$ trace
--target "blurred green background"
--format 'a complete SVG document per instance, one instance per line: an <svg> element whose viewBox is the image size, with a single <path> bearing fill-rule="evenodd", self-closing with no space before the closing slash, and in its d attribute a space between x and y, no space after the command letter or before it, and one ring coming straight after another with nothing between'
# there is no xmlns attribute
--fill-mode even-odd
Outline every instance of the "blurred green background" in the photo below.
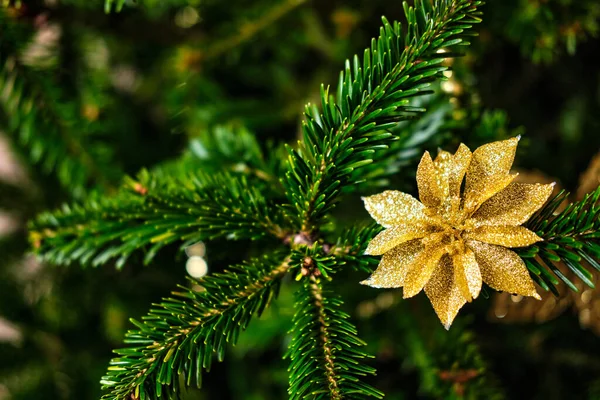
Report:
<svg viewBox="0 0 600 400"><path fill-rule="evenodd" d="M248 127L266 146L269 141L296 141L303 105L318 98L320 83L335 85L344 60L363 51L378 32L382 14L391 20L404 18L399 0L128 0L121 12L105 14L103 0L32 0L0 7L0 399L99 399L101 378L111 357L111 350L120 346L131 317L140 318L150 306L186 280L185 256L174 247L162 252L150 266L143 267L141 257L132 257L121 272L111 266L95 269L43 265L28 253L26 221L41 211L83 198L90 191L113 192L124 175L176 158L194 140L222 123ZM453 146L462 141L471 147L500 138L524 133L517 162L519 170L544 174L571 191L579 187L580 176L600 148L600 69L598 65L600 4L597 0L488 0L483 21L465 56L453 62L454 73L439 87L424 125L411 125L402 132L419 132L428 138L422 147ZM526 323L500 324L496 318L499 300L491 293L465 308L448 333L442 328L424 296L406 303L394 292L355 290L361 274L348 272L338 287L372 355L379 375L371 381L391 399L600 399L600 293L578 307L572 300L557 319L520 317ZM205 376L203 390L186 392L185 399L285 399L288 367L281 357L286 348L292 312L292 292L287 285L270 311L253 323L227 358ZM246 258L250 243L206 242L209 271L221 271L226 265ZM415 163L407 162L398 175L395 186L413 188ZM345 222L359 221L367 215L352 203L341 209ZM17 109L10 100L15 95L28 97Z"/></svg>

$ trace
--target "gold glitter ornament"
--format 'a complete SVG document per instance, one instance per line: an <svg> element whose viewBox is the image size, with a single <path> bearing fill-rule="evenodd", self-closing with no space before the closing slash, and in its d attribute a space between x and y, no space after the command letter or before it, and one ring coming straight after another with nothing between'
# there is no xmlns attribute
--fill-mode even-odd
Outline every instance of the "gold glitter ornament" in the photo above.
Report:
<svg viewBox="0 0 600 400"><path fill-rule="evenodd" d="M526 184L513 182L516 175L510 173L519 137L480 146L473 153L462 143L454 155L442 150L434 160L427 151L422 158L417 171L417 181L420 201L405 193L390 191L364 198L365 207L373 218L386 229L370 242L365 254L383 255L378 268L363 284L379 288L403 288L403 298L413 297L424 289L443 325L448 329L461 307L479 295L483 282L495 289L524 296L540 298L521 258L508 248L528 246L541 240L535 233L521 226L545 203L552 192L554 185Z"/></svg>

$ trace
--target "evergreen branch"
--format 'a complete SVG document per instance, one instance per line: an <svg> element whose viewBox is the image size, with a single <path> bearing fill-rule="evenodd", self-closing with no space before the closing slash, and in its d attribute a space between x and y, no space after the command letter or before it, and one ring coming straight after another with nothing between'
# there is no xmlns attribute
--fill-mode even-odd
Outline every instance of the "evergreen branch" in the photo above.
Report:
<svg viewBox="0 0 600 400"><path fill-rule="evenodd" d="M199 282L203 289L199 291L182 287L182 291L172 294L176 297L164 299L160 304L155 304L149 315L140 322L131 320L139 329L127 332L125 342L130 346L115 352L120 356L113 359L106 375L101 381L103 388L109 390L102 400L153 400L161 397L178 398L180 376L184 378L185 384L200 387L202 370L210 371L213 354L222 362L228 342L235 346L240 332L245 330L254 314L259 316L277 295L282 277L290 267L287 258L282 263L280 255L268 257L257 259L226 272L209 276Z"/></svg>
<svg viewBox="0 0 600 400"><path fill-rule="evenodd" d="M448 68L441 66L442 61L453 53L439 53L440 49L469 44L462 40L470 31L473 24L479 22L477 8L482 2L471 0L444 0L440 1L418 0L415 8L404 5L408 23L408 32L403 36L399 22L392 25L384 18L379 38L373 41L370 49L366 49L362 63L356 55L351 63L347 61L345 69L340 75L336 101L329 93L329 89L321 88L321 110L307 105L303 125L303 141L298 150L289 149L289 167L284 181L297 223L301 231L311 234L334 205L342 187L359 182L364 179L359 168L372 162L375 151L386 147L394 138L391 133L385 132L399 121L411 118L424 110L409 106L409 98L429 93L426 89L432 81L443 78L442 72Z"/></svg>
<svg viewBox="0 0 600 400"><path fill-rule="evenodd" d="M453 114L458 108L449 102L449 97L444 93L437 93L432 95L418 97L413 100L413 105L425 109L420 118L401 121L388 131L394 135L395 139L387 148L378 151L377 162L363 166L360 170L361 181L342 188L343 193L358 193L372 190L378 187L390 187L390 178L397 182L402 181L402 177L408 173L412 176L415 172L410 169L417 164L420 157L426 149L440 147L449 132L453 122Z"/></svg>
<svg viewBox="0 0 600 400"><path fill-rule="evenodd" d="M369 242L382 230L381 227L375 224L352 228L342 232L335 245L318 241L309 246L305 244L301 244L295 248L291 255L292 264L302 266L297 275L295 280L299 280L312 274L318 276L322 276L329 280L331 275L335 274L348 264L355 270L367 272L373 272L372 267L378 263L377 257L366 256L363 254Z"/></svg>
<svg viewBox="0 0 600 400"><path fill-rule="evenodd" d="M105 144L91 137L89 125L82 120L76 104L66 101L61 93L60 87L48 72L33 69L20 61L17 45L28 39L29 35L26 29L10 20L0 8L0 34L3 38L0 42L0 123L8 133L16 137L20 145L26 149L33 163L40 164L45 173L55 173L61 184L76 193L94 184L106 189L111 189L116 181L121 178L122 173L112 160L112 153Z"/></svg>
<svg viewBox="0 0 600 400"><path fill-rule="evenodd" d="M453 120L452 114L456 111L457 107L450 103L449 98L446 94L438 94L414 99L415 106L427 109L419 119L413 119L399 122L390 132L398 139L391 143L388 149L381 152L380 162L364 166L368 169L376 167L380 173L371 172L365 179L376 180L393 176L397 177L402 168L416 166L424 151L428 148L433 148L441 143L442 139L447 132Z"/></svg>
<svg viewBox="0 0 600 400"><path fill-rule="evenodd" d="M293 336L286 357L290 359L290 385L288 391L291 400L309 398L320 399L333 399L337 400L346 398L361 399L372 397L382 398L384 394L360 380L364 376L376 374L374 368L361 364L362 360L370 356L358 349L366 344L357 336L356 328L348 321L349 316L340 309L342 302L339 298L324 290L321 281L314 274L303 280L303 284L297 294L296 311L293 328L290 332Z"/></svg>
<svg viewBox="0 0 600 400"><path fill-rule="evenodd" d="M226 170L231 172L254 177L268 185L265 189L280 188L280 182L277 177L280 169L281 162L279 157L266 156L254 134L244 127L234 124L216 126L190 141L189 147L185 154L177 160L161 164L159 167L153 169L153 174L166 178L171 177L187 177L191 171L198 170L217 173Z"/></svg>
<svg viewBox="0 0 600 400"><path fill-rule="evenodd" d="M352 268L356 270L371 273L377 265L379 261L377 257L363 255L366 249L368 244L383 228L375 223L365 226L360 226L351 228L341 233L336 243L329 250L329 254L335 257L338 262L349 263Z"/></svg>
<svg viewBox="0 0 600 400"><path fill-rule="evenodd" d="M451 102L447 94L441 93L427 96L423 96L414 100L414 105L426 109L419 119L414 119L400 122L389 131L398 138L386 149L379 152L378 163L374 163L364 166L361 171L366 181L343 188L344 193L369 191L378 186L390 186L389 178L393 178L393 184L398 185L407 184L403 180L404 176L412 178L420 158L426 149L441 148L447 147L451 137L462 137L464 142L483 144L499 140L504 140L522 134L522 128L510 129L506 113L501 110L484 110L477 106L459 106ZM466 114L457 119L456 114Z"/></svg>
<svg viewBox="0 0 600 400"><path fill-rule="evenodd" d="M175 242L183 242L183 246L202 240L223 237L234 240L273 237L283 239L287 234L282 225L283 221L278 210L269 204L256 188L249 185L246 178L225 173L210 175L199 173L189 176L187 180L167 177L164 181L157 181L147 173L141 173L139 181L128 180L125 187L113 198L89 199L84 206L64 206L63 211L41 214L30 226L30 238L35 249L45 260L58 264L68 264L76 260L85 265L100 265L118 257L117 267L122 267L129 256L135 251L141 249L146 250L145 263L149 262L162 247Z"/></svg>
<svg viewBox="0 0 600 400"><path fill-rule="evenodd" d="M568 195L564 190L556 196L534 215L525 225L529 229L535 232L544 240L526 248L516 250L524 260L534 280L543 288L558 294L555 285L559 284L559 279L574 291L578 292L577 288L560 270L556 264L562 263L566 266L589 287L594 288L593 276L591 272L583 266L585 262L600 272L600 187L593 192L588 194L580 201L569 204L563 211L557 212L558 207L567 199Z"/></svg>

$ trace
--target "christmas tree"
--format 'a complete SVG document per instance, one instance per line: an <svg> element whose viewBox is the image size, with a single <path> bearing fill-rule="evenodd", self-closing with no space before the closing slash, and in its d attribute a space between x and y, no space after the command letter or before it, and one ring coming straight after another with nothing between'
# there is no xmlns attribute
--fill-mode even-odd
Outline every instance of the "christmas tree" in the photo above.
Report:
<svg viewBox="0 0 600 400"><path fill-rule="evenodd" d="M0 399L377 399L600 399L600 293L595 288L600 276L600 116L600 77L595 61L600 4L595 1L494 1L464 0L366 1L254 0L168 0L24 0L3 2L0 14Z"/></svg>

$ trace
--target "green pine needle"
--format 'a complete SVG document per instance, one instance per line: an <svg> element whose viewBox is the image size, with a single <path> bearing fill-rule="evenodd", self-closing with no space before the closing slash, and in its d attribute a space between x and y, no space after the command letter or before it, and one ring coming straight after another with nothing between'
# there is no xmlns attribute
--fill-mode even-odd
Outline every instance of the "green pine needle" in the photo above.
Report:
<svg viewBox="0 0 600 400"><path fill-rule="evenodd" d="M364 272L372 273L379 262L378 257L364 255L367 246L374 237L384 229L376 223L373 223L365 226L357 226L344 231L340 235L335 245L329 250L329 254L335 257L337 264L341 261L348 264L353 269Z"/></svg>
<svg viewBox="0 0 600 400"><path fill-rule="evenodd" d="M225 173L210 175L198 172L183 179L167 178L160 181L146 173L141 173L138 181L128 180L125 188L112 198L91 198L82 206L65 206L62 211L42 214L30 224L30 238L36 251L43 259L56 264L69 264L76 261L84 265L101 265L117 258L117 267L122 267L132 253L143 248L145 252L145 263L150 262L161 248L176 242L185 244L222 237L232 240L272 237L281 239L285 237L284 220L278 210L267 202L257 189L248 183L246 177Z"/></svg>
<svg viewBox="0 0 600 400"><path fill-rule="evenodd" d="M370 49L366 50L361 61L357 55L347 65L340 75L336 98L330 95L329 88L322 87L320 109L307 104L303 126L303 141L297 150L289 149L289 170L286 174L284 182L293 209L288 211L301 231L309 233L316 231L337 201L342 188L363 180L363 167L373 162L377 150L385 149L396 137L387 131L392 128L400 121L412 118L423 112L423 108L411 106L410 100L416 96L431 93L428 89L432 81L443 79L443 73L447 68L442 62L454 54L449 51L458 46L468 45L464 38L472 34L472 25L480 21L478 7L483 2L470 0L444 0L438 1L418 0L413 8L404 3L408 33L404 34L399 23L390 24L384 17L379 39L373 39Z"/></svg>
<svg viewBox="0 0 600 400"><path fill-rule="evenodd" d="M341 310L342 302L339 297L324 289L322 282L312 275L309 279L304 279L301 287L297 293L296 312L291 331L292 339L286 357L290 359L290 385L288 391L291 400L311 398L312 399L329 399L333 400L350 399L383 398L383 393L362 381L362 377L375 374L375 369L363 364L362 359L372 357L360 350L365 344L357 335L356 329L349 321L349 315Z"/></svg>
<svg viewBox="0 0 600 400"><path fill-rule="evenodd" d="M60 264L74 262L99 265L115 259L121 267L132 253L143 250L149 262L161 248L173 242L188 243L210 238L247 239L275 238L291 247L291 256L254 261L225 274L217 274L202 280L203 292L187 290L155 306L142 322L134 322L139 329L129 332L125 341L131 346L119 351L102 383L107 391L104 400L178 398L182 377L186 385L200 385L201 371L209 368L214 353L222 360L227 341L233 344L252 316L260 313L276 293L281 279L289 269L300 283L290 352L290 395L292 399L382 398L383 394L361 380L376 371L363 362L369 356L359 349L365 345L341 308L341 299L324 289L322 282L346 266L370 272L377 260L362 256L365 246L380 229L375 226L351 229L328 245L318 232L342 194L361 182L383 178L389 173L370 166L374 160L394 158L405 163L431 135L431 131L415 125L419 135L403 137L400 122L415 119L426 110L412 99L430 93L430 83L443 79L444 59L457 55L456 47L467 45L464 37L473 35L472 25L479 22L478 0L417 0L414 7L403 4L407 19L406 31L384 19L379 38L373 41L361 60L356 56L341 73L336 98L322 87L320 108L306 106L302 142L297 149L287 148L287 164L282 166L277 157L265 157L251 133L224 128L193 142L189 152L181 159L140 174L137 180L126 179L124 186L113 198L91 196L83 206L65 207L62 211L44 214L31 224L31 240L45 260ZM432 115L433 121L444 121L448 109ZM108 0L107 7L124 5L122 0ZM385 151L398 138L393 150Z"/></svg>
<svg viewBox="0 0 600 400"><path fill-rule="evenodd" d="M278 292L282 277L289 268L288 260L279 255L272 255L235 267L225 273L211 275L198 282L196 288L181 287L181 292L173 293L174 297L165 299L159 304L155 304L148 315L140 321L132 321L138 329L126 333L125 342L129 347L115 351L119 356L111 361L108 371L101 381L104 388L109 390L102 400L152 400L160 398L179 398L180 388L180 376L184 378L185 385L201 387L203 370L209 371L214 356L222 362L228 344L235 345L240 332L245 329L253 316L261 314Z"/></svg>
<svg viewBox="0 0 600 400"><path fill-rule="evenodd" d="M43 171L49 174L54 173L61 185L76 194L82 194L83 190L95 184L104 189L112 189L121 177L123 173L114 161L110 147L96 133L97 128L92 126L80 116L80 105L72 101L66 101L52 72L38 70L24 63L21 56L22 48L17 48L17 44L30 43L33 33L29 28L6 16L4 10L0 9L0 75L0 129L15 137L16 141L33 163L41 165Z"/></svg>
<svg viewBox="0 0 600 400"><path fill-rule="evenodd" d="M574 275L588 286L594 289L593 275L586 266L590 266L600 272L600 187L580 201L570 204L561 212L557 211L559 207L568 197L568 193L563 191L553 198L528 221L525 226L536 233L545 240L528 247L516 251L524 259L533 279L543 288L557 294L556 285L561 281L574 291L579 291L575 284L558 268L558 263L563 263Z"/></svg>

